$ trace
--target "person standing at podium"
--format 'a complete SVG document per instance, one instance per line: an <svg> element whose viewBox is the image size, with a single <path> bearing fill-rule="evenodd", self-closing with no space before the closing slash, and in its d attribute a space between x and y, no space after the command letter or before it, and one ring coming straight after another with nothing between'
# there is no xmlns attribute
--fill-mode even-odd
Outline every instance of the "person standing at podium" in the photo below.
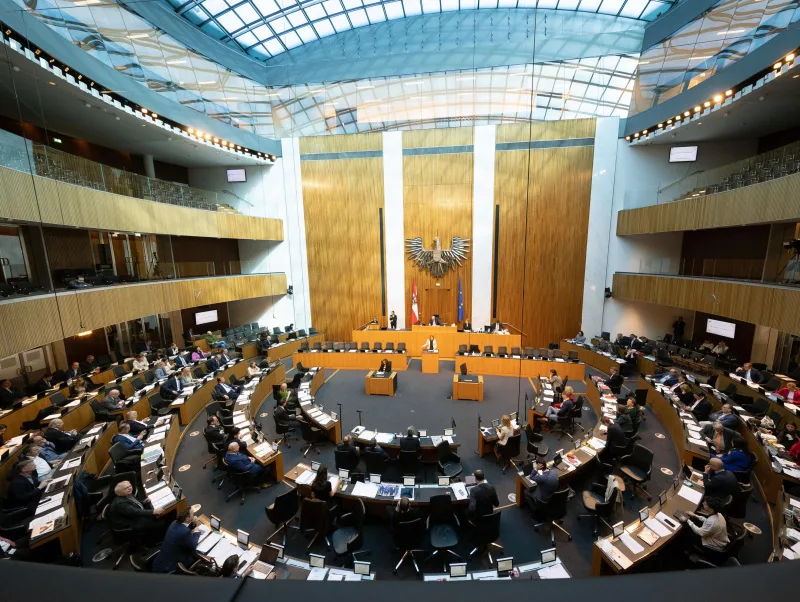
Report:
<svg viewBox="0 0 800 602"><path fill-rule="evenodd" d="M437 342L435 338L432 334L429 338L422 346L423 351L434 351L438 350Z"/></svg>
<svg viewBox="0 0 800 602"><path fill-rule="evenodd" d="M381 362L378 372L385 373L389 372L390 370L390 363L387 359L383 358Z"/></svg>
<svg viewBox="0 0 800 602"><path fill-rule="evenodd" d="M398 329L397 328L397 316L394 310L392 310L390 316L389 315L390 328L394 330Z"/></svg>

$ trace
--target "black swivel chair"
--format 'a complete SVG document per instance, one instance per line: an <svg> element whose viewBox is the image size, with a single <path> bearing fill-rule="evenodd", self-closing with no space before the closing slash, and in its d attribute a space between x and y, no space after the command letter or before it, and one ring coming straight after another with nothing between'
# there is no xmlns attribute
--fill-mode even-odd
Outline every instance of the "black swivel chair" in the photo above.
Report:
<svg viewBox="0 0 800 602"><path fill-rule="evenodd" d="M460 527L460 523L453 510L450 494L436 495L430 498L429 515L427 521L427 528L433 553L425 559L426 564L432 558L443 551L460 560L463 558L452 550L458 545L457 527ZM446 571L447 562L443 558L443 565Z"/></svg>
<svg viewBox="0 0 800 602"><path fill-rule="evenodd" d="M295 488L289 491L276 497L272 505L265 507L265 513L270 522L278 528L266 538L268 543L278 534L283 531L282 544L285 548L288 533L290 528L299 530L298 526L291 525L298 517L300 505L300 499Z"/></svg>
<svg viewBox="0 0 800 602"><path fill-rule="evenodd" d="M517 346L512 346L511 351L511 355L515 357L521 357L522 355L521 348Z"/></svg>
<svg viewBox="0 0 800 602"><path fill-rule="evenodd" d="M317 448L317 444L327 440L327 433L321 429L315 427L309 422L305 420L299 420L303 440L308 444L302 448L303 456L305 457L309 451L314 450L318 456L320 452Z"/></svg>
<svg viewBox="0 0 800 602"><path fill-rule="evenodd" d="M494 353L493 350L493 346L489 345L484 346L484 351L483 355L487 357L492 357Z"/></svg>
<svg viewBox="0 0 800 602"><path fill-rule="evenodd" d="M278 440L278 444L282 443L286 443L287 448L291 449L291 445L289 444L290 434L295 430L295 426L291 423L286 422L282 422L277 419L273 412L273 417L275 424L277 434L280 435L280 439Z"/></svg>
<svg viewBox="0 0 800 602"><path fill-rule="evenodd" d="M304 498L301 503L300 524L300 530L304 533L313 533L314 535L306 549L310 549L320 536L329 548L331 544L328 535L330 531L330 516L328 504L325 500L317 500L308 498Z"/></svg>
<svg viewBox="0 0 800 602"><path fill-rule="evenodd" d="M130 451L121 443L115 443L110 447L108 451L114 470L114 474L125 472L138 472L140 469L140 465L142 450Z"/></svg>
<svg viewBox="0 0 800 602"><path fill-rule="evenodd" d="M543 442L544 438L543 434L541 432L537 432L532 425L528 424L526 427L526 437L529 443L535 444L538 450L538 455L547 456L549 452L549 448L547 444Z"/></svg>
<svg viewBox="0 0 800 602"><path fill-rule="evenodd" d="M552 528L557 528L568 536L568 541L572 540L571 535L565 530L561 524L563 519L566 515L567 511L567 501L570 491L569 486L565 489L555 492L548 503L543 507L545 518L545 522L534 525L534 529L538 531L543 525L550 525L552 534Z"/></svg>
<svg viewBox="0 0 800 602"><path fill-rule="evenodd" d="M596 482L591 484L591 489L582 491L582 501L589 514L580 515L576 518L591 517L594 519L593 535L597 535L600 522L604 525L611 531L611 527L608 521L611 521L620 499L621 492L618 488L614 488L609 499L605 498L607 486L606 482Z"/></svg>
<svg viewBox="0 0 800 602"><path fill-rule="evenodd" d="M366 472L370 474L379 474L383 475L386 471L388 466L388 458L385 458L381 453L367 450L363 452L366 464Z"/></svg>
<svg viewBox="0 0 800 602"><path fill-rule="evenodd" d="M334 551L338 557L349 556L354 562L358 559L357 555L371 553L367 550L361 550L363 543L363 529L365 514L365 508L363 500L357 498L351 511L338 517L335 522L335 529L332 534L331 538Z"/></svg>
<svg viewBox="0 0 800 602"><path fill-rule="evenodd" d="M499 538L500 532L501 511L497 510L478 519L474 522L475 529L473 535L475 542L475 547L470 553L470 558L477 554L480 556L484 553L488 555L490 566L494 562L492 557L491 550L492 547L496 548L502 553L504 548L496 542Z"/></svg>
<svg viewBox="0 0 800 602"><path fill-rule="evenodd" d="M625 456L620 459L620 471L622 472L624 480L632 484L632 498L636 496L636 489L640 489L646 495L649 502L653 498L646 490L645 483L650 480L652 471L653 452L640 444L635 444L630 455Z"/></svg>
<svg viewBox="0 0 800 602"><path fill-rule="evenodd" d="M460 344L457 353L457 355L464 355L468 352L467 351L468 348L466 344Z"/></svg>
<svg viewBox="0 0 800 602"><path fill-rule="evenodd" d="M244 504L246 491L251 491L260 492L261 487L255 483L255 477L252 473L236 471L225 463L227 470L228 480L233 483L235 489L225 498L228 503L233 496L240 495L240 505Z"/></svg>
<svg viewBox="0 0 800 602"><path fill-rule="evenodd" d="M404 342L398 342L397 348L397 352L400 353L406 353L406 343Z"/></svg>
<svg viewBox="0 0 800 602"><path fill-rule="evenodd" d="M452 479L461 475L463 471L460 458L455 452L453 452L448 441L443 440L437 447L438 468L440 473Z"/></svg>
<svg viewBox="0 0 800 602"><path fill-rule="evenodd" d="M530 359L534 359L535 356L536 358L536 351L534 348L530 347L525 347L524 350L524 354L525 358Z"/></svg>
<svg viewBox="0 0 800 602"><path fill-rule="evenodd" d="M403 552L403 556L394 568L392 573L396 574L407 558L410 557L416 572L419 573L419 568L414 552L423 553L422 547L426 529L425 521L421 518L410 521L398 523L391 531L395 546Z"/></svg>
<svg viewBox="0 0 800 602"><path fill-rule="evenodd" d="M417 451L407 450L401 450L399 453L399 464L400 470L404 476L412 476L416 477L419 471L421 462L420 456Z"/></svg>
<svg viewBox="0 0 800 602"><path fill-rule="evenodd" d="M343 469L354 471L358 466L358 458L346 450L341 450L335 449L334 452L335 460L335 464L337 471Z"/></svg>
<svg viewBox="0 0 800 602"><path fill-rule="evenodd" d="M495 445L495 454L502 462L504 474L513 459L519 456L521 447L521 443L522 433L510 436L507 440L505 445Z"/></svg>
<svg viewBox="0 0 800 602"><path fill-rule="evenodd" d="M508 355L507 346L499 346L498 349L498 357L507 357Z"/></svg>

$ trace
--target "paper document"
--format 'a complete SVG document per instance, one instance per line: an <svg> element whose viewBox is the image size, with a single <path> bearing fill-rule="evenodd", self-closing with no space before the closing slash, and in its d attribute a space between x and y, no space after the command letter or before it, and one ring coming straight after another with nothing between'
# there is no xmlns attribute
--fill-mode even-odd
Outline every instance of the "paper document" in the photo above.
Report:
<svg viewBox="0 0 800 602"><path fill-rule="evenodd" d="M541 579L559 579L570 578L569 574L564 567L562 563L557 563L557 564L544 568L538 571L538 574Z"/></svg>
<svg viewBox="0 0 800 602"><path fill-rule="evenodd" d="M696 490L683 485L677 494L695 504L699 504L703 496L702 492Z"/></svg>
<svg viewBox="0 0 800 602"><path fill-rule="evenodd" d="M379 485L375 483L368 483L356 482L351 495L368 498L375 498L378 492Z"/></svg>
<svg viewBox="0 0 800 602"><path fill-rule="evenodd" d="M80 466L83 460L83 456L79 456L66 461L65 461L60 468L62 470L72 469Z"/></svg>
<svg viewBox="0 0 800 602"><path fill-rule="evenodd" d="M701 447L708 447L708 445L706 441L692 437L693 436L688 436L688 441L693 444L697 445Z"/></svg>
<svg viewBox="0 0 800 602"><path fill-rule="evenodd" d="M214 533L212 532L200 542L196 548L198 553L205 554L215 546L220 540L223 537L221 533Z"/></svg>
<svg viewBox="0 0 800 602"><path fill-rule="evenodd" d="M639 544L629 533L623 532L619 539L633 554L638 554L644 551L644 547Z"/></svg>
<svg viewBox="0 0 800 602"><path fill-rule="evenodd" d="M671 531L664 525L659 521L654 518L649 518L645 521L645 525L649 528L660 537L667 537L671 535Z"/></svg>
<svg viewBox="0 0 800 602"><path fill-rule="evenodd" d="M621 551L614 547L610 541L606 539L602 539L597 542L597 544L601 549L604 552L623 569L629 568L632 564L631 560L621 552Z"/></svg>
<svg viewBox="0 0 800 602"><path fill-rule="evenodd" d="M451 488L456 499L457 500L462 500L467 499L468 495L465 483L452 483Z"/></svg>
<svg viewBox="0 0 800 602"><path fill-rule="evenodd" d="M316 476L316 473L310 470L306 470L296 478L295 482L299 485L311 484Z"/></svg>
<svg viewBox="0 0 800 602"><path fill-rule="evenodd" d="M663 524L673 531L677 530L680 525L677 519L669 517L663 512L658 512L656 515L656 519Z"/></svg>
<svg viewBox="0 0 800 602"><path fill-rule="evenodd" d="M327 568L320 568L316 567L312 568L307 579L307 580L312 581L321 581L325 580L328 570Z"/></svg>

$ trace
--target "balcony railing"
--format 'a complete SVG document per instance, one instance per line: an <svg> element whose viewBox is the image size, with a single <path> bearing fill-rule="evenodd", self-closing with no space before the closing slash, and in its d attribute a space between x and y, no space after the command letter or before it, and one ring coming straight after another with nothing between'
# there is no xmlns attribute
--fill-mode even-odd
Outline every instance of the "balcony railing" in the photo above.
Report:
<svg viewBox="0 0 800 602"><path fill-rule="evenodd" d="M666 275L725 279L788 285L793 286L800 286L800 256L795 256L779 263L776 269L771 270L765 267L765 261L760 259L698 258L685 258L681 259L667 258L653 258L640 260L638 271L626 273L634 273L646 275Z"/></svg>

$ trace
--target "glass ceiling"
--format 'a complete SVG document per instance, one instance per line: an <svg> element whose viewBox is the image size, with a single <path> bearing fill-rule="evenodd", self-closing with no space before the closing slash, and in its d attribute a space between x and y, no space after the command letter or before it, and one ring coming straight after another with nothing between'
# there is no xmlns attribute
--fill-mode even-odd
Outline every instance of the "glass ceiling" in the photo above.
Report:
<svg viewBox="0 0 800 602"><path fill-rule="evenodd" d="M161 0L206 33L259 59L267 59L291 49L337 33L386 21L421 15L463 10L509 8L529 9L534 8L579 11L650 21L677 4L679 0L243 0Z"/></svg>

